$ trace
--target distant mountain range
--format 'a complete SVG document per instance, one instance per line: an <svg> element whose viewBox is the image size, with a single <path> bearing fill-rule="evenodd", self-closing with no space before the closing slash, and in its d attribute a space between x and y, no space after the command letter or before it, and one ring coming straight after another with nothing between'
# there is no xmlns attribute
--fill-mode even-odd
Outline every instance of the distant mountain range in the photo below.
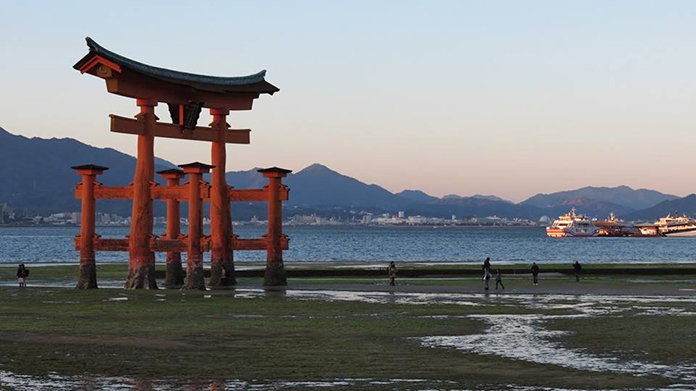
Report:
<svg viewBox="0 0 696 391"><path fill-rule="evenodd" d="M406 190L395 194L375 184L367 184L339 173L319 164L314 164L286 177L283 182L291 189L289 202L285 203L286 214L315 214L328 217L357 218L361 212L394 214L402 210L408 215L450 218L453 214L459 218L492 216L525 218L535 220L546 215L553 219L575 207L583 214L603 219L611 212L627 220L653 220L675 211L696 217L696 194L683 198L646 189L635 190L625 186L609 187L589 187L550 194L538 194L517 204L492 195L478 195L467 197L450 195L440 198L429 195L419 190ZM96 148L70 138L56 139L28 138L12 134L0 127L0 162L5 170L0 183L0 203L8 203L17 213L42 214L67 211L80 211L80 202L74 198L74 187L81 179L70 167L76 165L92 163L110 167L98 180L108 186L121 186L131 183L135 165L135 158L110 148ZM261 188L268 182L256 169L245 171L227 172L227 182L236 188ZM254 215L265 217L266 205L256 204L233 204L234 219L247 219ZM98 201L98 211L129 215L131 206L129 201ZM175 167L171 162L157 158L157 170ZM164 214L164 202L157 202L155 214Z"/></svg>

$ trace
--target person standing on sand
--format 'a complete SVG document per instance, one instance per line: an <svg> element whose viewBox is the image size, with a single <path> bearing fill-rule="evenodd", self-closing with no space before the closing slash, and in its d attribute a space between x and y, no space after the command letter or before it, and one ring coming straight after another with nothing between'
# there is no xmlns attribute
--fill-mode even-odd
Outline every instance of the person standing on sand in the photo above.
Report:
<svg viewBox="0 0 696 391"><path fill-rule="evenodd" d="M395 279L397 271L396 269L395 262L393 261L391 261L388 268L388 273L390 280L389 286L395 286Z"/></svg>
<svg viewBox="0 0 696 391"><path fill-rule="evenodd" d="M577 282L581 281L580 280L580 276L581 266L577 260L573 265L574 273L576 281Z"/></svg>
<svg viewBox="0 0 696 391"><path fill-rule="evenodd" d="M29 270L27 269L23 263L20 263L17 270L17 275L18 283L20 288L25 287L26 287L26 278L27 278L29 274Z"/></svg>
<svg viewBox="0 0 696 391"><path fill-rule="evenodd" d="M538 285L538 278L539 268L538 266L534 261L531 269L533 277L533 281L534 285Z"/></svg>
<svg viewBox="0 0 696 391"><path fill-rule="evenodd" d="M500 285L504 291L505 288L502 282L502 275L500 269L497 269L496 280L496 290L498 289L498 285Z"/></svg>

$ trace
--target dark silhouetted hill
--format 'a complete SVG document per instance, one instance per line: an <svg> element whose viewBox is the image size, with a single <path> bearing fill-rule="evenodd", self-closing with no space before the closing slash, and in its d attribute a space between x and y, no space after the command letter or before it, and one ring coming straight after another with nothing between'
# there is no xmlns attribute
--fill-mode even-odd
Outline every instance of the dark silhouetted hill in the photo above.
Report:
<svg viewBox="0 0 696 391"><path fill-rule="evenodd" d="M569 211L571 207L591 217L604 218L611 212L625 219L654 219L677 211L696 216L695 195L682 199L655 191L643 189L635 190L625 186L606 188L585 187L581 189L550 194L539 194L517 205L495 196L467 196L449 195L442 198L433 197L419 190L408 190L395 194L375 184L366 184L356 179L339 173L321 164L314 164L289 175L283 181L290 189L290 200L284 204L289 214L316 214L328 217L348 217L362 212L395 214L400 210L411 216L416 215L447 218L484 217L490 216L527 218L535 220L544 215L554 218ZM121 186L131 183L135 166L135 158L110 148L97 148L69 138L56 139L28 138L11 134L0 127L0 162L6 170L0 182L0 203L7 203L19 214L26 210L29 214L80 211L80 202L74 198L74 188L81 178L69 167L89 163L110 167L98 180L107 186ZM226 176L229 185L239 189L262 188L268 181L255 169L246 171L228 172ZM245 220L254 216L265 218L267 207L265 203L234 203L232 207L234 220ZM131 201L102 201L97 202L97 211L131 215ZM157 170L175 167L172 163L157 158ZM164 214L164 202L155 202L156 215Z"/></svg>
<svg viewBox="0 0 696 391"><path fill-rule="evenodd" d="M696 194L692 194L685 197L672 200L664 201L650 208L634 212L626 215L624 219L634 221L653 221L666 216L667 214L678 215L684 214L690 217L696 217Z"/></svg>
<svg viewBox="0 0 696 391"><path fill-rule="evenodd" d="M663 201L676 199L680 197L672 195L664 194L654 190L642 189L635 190L627 186L620 186L611 188L607 187L588 187L549 194L538 194L522 202L523 205L531 205L543 208L547 208L565 204L573 205L574 200L593 200L620 205L633 211L649 208Z"/></svg>
<svg viewBox="0 0 696 391"><path fill-rule="evenodd" d="M380 186L372 184L369 185L334 171L320 164L313 164L296 173L290 174L284 182L291 188L291 196L288 205L325 207L330 206L339 206L349 208L359 208L364 209L373 208L387 210L403 207L411 202L395 195Z"/></svg>
<svg viewBox="0 0 696 391"><path fill-rule="evenodd" d="M0 127L0 164L5 168L0 189L0 203L8 203L20 215L25 210L31 213L44 213L80 210L80 201L74 198L74 187L81 181L81 177L72 170L71 166L86 164L96 164L110 168L97 178L102 183L115 186L121 186L131 184L135 166L135 158L110 148L97 148L69 138L55 138L47 139L26 137L12 134ZM129 215L131 208L129 201L100 201L98 211ZM172 167L170 163L159 160L158 170Z"/></svg>
<svg viewBox="0 0 696 391"><path fill-rule="evenodd" d="M226 180L229 186L233 186L235 188L242 189L261 188L269 182L262 174L258 172L259 168L254 168L246 171L231 171L226 173Z"/></svg>
<svg viewBox="0 0 696 391"><path fill-rule="evenodd" d="M626 215L634 211L630 208L617 204L609 202L601 201L584 197L578 198L561 200L559 204L542 208L547 216L554 218L563 214L568 213L574 206L580 214L581 213L592 218L605 219L612 213L624 219Z"/></svg>
<svg viewBox="0 0 696 391"><path fill-rule="evenodd" d="M412 202L421 203L434 203L439 201L440 199L436 197L429 195L422 191L418 190L405 190L399 193L396 193L396 195Z"/></svg>

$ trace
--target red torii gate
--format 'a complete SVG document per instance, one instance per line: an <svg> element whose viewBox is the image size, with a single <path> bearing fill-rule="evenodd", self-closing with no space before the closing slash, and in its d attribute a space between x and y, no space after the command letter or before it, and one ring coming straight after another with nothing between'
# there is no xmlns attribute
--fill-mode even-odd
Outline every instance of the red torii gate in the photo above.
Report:
<svg viewBox="0 0 696 391"><path fill-rule="evenodd" d="M280 89L265 81L265 71L243 77L220 77L191 74L146 65L107 50L88 37L89 53L74 65L74 69L105 79L108 92L136 99L141 112L132 119L111 115L111 131L138 135L137 160L133 183L125 187L103 187L95 178L108 168L94 165L74 166L84 180L76 189L76 197L82 199L82 228L75 245L80 251L80 268L77 288L97 288L94 250L129 252L129 271L125 288L157 288L155 277L155 251L168 252L166 285L177 285L181 279L176 274L176 252L188 251L186 289L204 289L200 253L209 249L211 253L211 276L208 285L213 288L236 284L232 251L267 249L267 266L264 281L265 286L287 285L281 251L288 248L288 238L282 234L280 201L287 200L289 190L279 181L291 171L274 167L259 171L270 180L265 189L237 190L228 186L225 179L226 143L250 144L250 129L231 129L225 120L230 110L251 110L254 99L263 93L272 95ZM211 166L197 163L182 166L184 173L161 172L169 184L159 187L154 180L154 137L212 142ZM94 230L94 200L101 198L133 199L133 208L130 234L127 239L101 239ZM269 201L268 233L261 239L240 239L233 235L230 201ZM168 233L161 239L153 235L153 199L163 199L168 201ZM196 211L202 200L210 201L211 236L206 238L191 219L200 217ZM189 202L189 235L183 238L177 231L174 208L181 200ZM158 122L154 109L159 102L167 103L173 124ZM201 110L208 107L214 120L208 128L196 125ZM201 175L212 168L211 185L201 181ZM189 185L179 186L178 181L186 173L190 175Z"/></svg>

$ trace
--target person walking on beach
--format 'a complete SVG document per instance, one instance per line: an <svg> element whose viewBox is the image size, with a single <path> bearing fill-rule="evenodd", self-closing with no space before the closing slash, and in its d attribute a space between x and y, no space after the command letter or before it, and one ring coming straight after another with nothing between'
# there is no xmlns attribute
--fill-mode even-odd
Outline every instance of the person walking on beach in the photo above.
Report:
<svg viewBox="0 0 696 391"><path fill-rule="evenodd" d="M538 266L534 261L533 264L531 268L531 270L533 277L533 281L534 285L538 285L538 278L539 268Z"/></svg>
<svg viewBox="0 0 696 391"><path fill-rule="evenodd" d="M394 286L395 284L395 279L397 271L396 269L395 262L393 261L391 261L388 268L388 273L390 280L389 286Z"/></svg>
<svg viewBox="0 0 696 391"><path fill-rule="evenodd" d="M29 270L27 269L23 263L20 263L17 270L17 275L18 283L20 288L25 287L26 287L26 278L27 278L29 274Z"/></svg>
<svg viewBox="0 0 696 391"><path fill-rule="evenodd" d="M576 281L577 282L581 281L580 280L580 276L581 266L577 260L573 265L574 273Z"/></svg>
<svg viewBox="0 0 696 391"><path fill-rule="evenodd" d="M484 282L484 290L488 291L489 289L489 282L492 276L489 269L487 269L483 272L485 273L483 278Z"/></svg>
<svg viewBox="0 0 696 391"><path fill-rule="evenodd" d="M486 273L486 272L490 273L491 266L490 259L491 258L487 257L484 262L482 266L482 269L484 273L484 277Z"/></svg>
<svg viewBox="0 0 696 391"><path fill-rule="evenodd" d="M496 280L496 290L498 289L498 285L500 285L504 291L505 288L502 282L502 277L501 270L499 269L497 269Z"/></svg>
<svg viewBox="0 0 696 391"><path fill-rule="evenodd" d="M491 275L491 268L490 259L491 258L487 257L484 262L482 266L483 273L484 289L485 291L489 290L489 282L492 276Z"/></svg>

